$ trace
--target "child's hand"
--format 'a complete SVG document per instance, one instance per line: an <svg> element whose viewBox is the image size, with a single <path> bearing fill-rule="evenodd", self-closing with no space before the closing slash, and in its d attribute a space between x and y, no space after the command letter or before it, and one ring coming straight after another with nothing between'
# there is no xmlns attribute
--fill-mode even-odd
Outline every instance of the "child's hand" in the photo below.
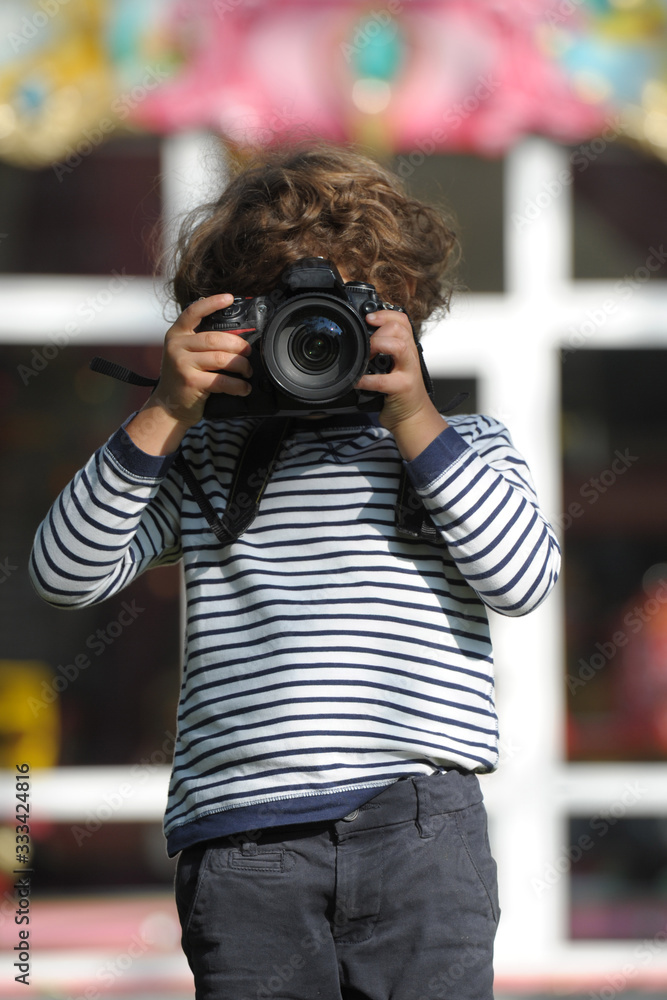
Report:
<svg viewBox="0 0 667 1000"><path fill-rule="evenodd" d="M379 419L382 425L392 432L403 457L408 461L416 457L447 425L432 403L424 384L418 353L409 320L405 314L390 310L383 310L368 315L365 320L378 327L371 337L371 358L380 353L390 355L394 363L392 371L386 374L364 375L357 384L357 388L385 393L386 397Z"/></svg>
<svg viewBox="0 0 667 1000"><path fill-rule="evenodd" d="M228 376L223 372L232 372L248 378L253 371L247 358L251 350L249 344L235 332L209 331L195 333L194 330L205 316L233 304L232 294L222 294L199 299L184 310L166 334L159 383L152 397L153 401L159 403L175 418L189 427L201 420L206 401L211 392L221 392L233 395L249 394L250 386L240 379Z"/></svg>
<svg viewBox="0 0 667 1000"><path fill-rule="evenodd" d="M230 294L220 294L197 300L184 310L166 334L159 383L149 399L125 429L138 447L150 454L167 454L177 449L186 431L202 418L206 401L211 392L246 395L251 391L248 383L224 373L235 373L247 378L253 373L247 357L251 351L249 344L236 333L220 331L193 332L204 316L231 305L234 297Z"/></svg>

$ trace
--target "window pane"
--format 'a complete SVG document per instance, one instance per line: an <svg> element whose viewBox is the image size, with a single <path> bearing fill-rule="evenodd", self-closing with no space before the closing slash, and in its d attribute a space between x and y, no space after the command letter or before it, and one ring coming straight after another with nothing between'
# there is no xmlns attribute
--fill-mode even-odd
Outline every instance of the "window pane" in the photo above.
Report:
<svg viewBox="0 0 667 1000"><path fill-rule="evenodd" d="M563 528L566 608L566 678L569 713L569 757L573 760L663 760L667 758L667 475L667 392L667 350L580 350L566 354L562 372L563 440Z"/></svg>
<svg viewBox="0 0 667 1000"><path fill-rule="evenodd" d="M78 160L37 171L25 170L0 161L0 228L4 232L0 244L0 271L19 273L106 274L115 270L141 276L154 273L156 255L155 228L160 216L160 141L153 136L109 141Z"/></svg>
<svg viewBox="0 0 667 1000"><path fill-rule="evenodd" d="M442 411L447 409L456 396L460 393L468 393L468 397L458 405L453 408L452 415L473 413L477 412L477 380L473 377L463 377L459 378L433 378L434 389L433 400L436 408Z"/></svg>
<svg viewBox="0 0 667 1000"><path fill-rule="evenodd" d="M624 146L620 139L607 143L601 138L579 147L571 153L574 200L574 277L582 279L621 279L635 275L638 281L667 278L667 260L665 256L665 219L667 215L667 163Z"/></svg>
<svg viewBox="0 0 667 1000"><path fill-rule="evenodd" d="M4 707L0 746L3 765L14 767L17 752L34 766L134 763L161 746L174 728L180 666L179 569L174 567L152 570L121 593L96 607L67 612L49 607L34 594L26 568L35 530L62 487L97 448L146 397L147 390L134 388L88 371L94 348L70 345L24 386L17 374L18 366L32 363L28 345L0 349L0 405L4 419L0 450L0 560L4 560L0 622L0 682ZM160 347L104 348L103 355L147 374L159 372Z"/></svg>
<svg viewBox="0 0 667 1000"><path fill-rule="evenodd" d="M570 937L576 939L645 939L648 948L652 943L657 954L664 950L667 921L667 819L654 817L622 818L627 806L620 802L607 813L590 818L571 818L570 823Z"/></svg>
<svg viewBox="0 0 667 1000"><path fill-rule="evenodd" d="M75 823L51 823L47 829L37 825L33 838L33 867L40 874L35 887L41 898L51 895L62 896L108 890L135 890L153 888L171 889L176 861L167 857L161 823L114 822L105 818L100 808L101 820L91 811L88 816Z"/></svg>
<svg viewBox="0 0 667 1000"><path fill-rule="evenodd" d="M457 229L463 248L460 276L465 285L473 292L499 292L503 290L503 177L504 161L500 159L486 159L474 156L435 154L427 157L417 151L410 154L402 154L392 161L391 167L406 180L410 192L416 197L432 204L443 203L453 211L458 224Z"/></svg>

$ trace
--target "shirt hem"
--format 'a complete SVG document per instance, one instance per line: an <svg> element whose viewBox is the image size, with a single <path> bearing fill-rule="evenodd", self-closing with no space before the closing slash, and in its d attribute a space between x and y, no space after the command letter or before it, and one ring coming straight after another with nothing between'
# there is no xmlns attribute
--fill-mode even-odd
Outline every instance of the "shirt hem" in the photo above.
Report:
<svg viewBox="0 0 667 1000"><path fill-rule="evenodd" d="M340 819L372 798L382 790L393 784L401 775L388 779L351 787L343 787L323 793L317 792L286 798L266 797L249 805L221 809L181 825L167 833L167 853L171 858L184 849L206 840L272 827L302 823L333 821Z"/></svg>

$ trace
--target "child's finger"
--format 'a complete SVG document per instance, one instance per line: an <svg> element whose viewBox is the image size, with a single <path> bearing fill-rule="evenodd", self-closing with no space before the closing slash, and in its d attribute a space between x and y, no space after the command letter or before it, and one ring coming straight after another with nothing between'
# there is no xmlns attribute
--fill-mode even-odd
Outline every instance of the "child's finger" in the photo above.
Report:
<svg viewBox="0 0 667 1000"><path fill-rule="evenodd" d="M251 376L253 371L249 360L239 353L223 350L193 352L190 362L193 366L201 371L212 372L233 372L247 378Z"/></svg>
<svg viewBox="0 0 667 1000"><path fill-rule="evenodd" d="M218 310L226 308L233 303L234 296L230 293L222 293L215 295L201 298L188 305L182 312L171 328L181 331L193 331L203 318Z"/></svg>

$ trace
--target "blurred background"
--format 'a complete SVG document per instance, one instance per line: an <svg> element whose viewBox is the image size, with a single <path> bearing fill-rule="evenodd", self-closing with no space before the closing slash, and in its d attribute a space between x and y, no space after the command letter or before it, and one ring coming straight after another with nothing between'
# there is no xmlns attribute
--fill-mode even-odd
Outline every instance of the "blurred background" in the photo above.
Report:
<svg viewBox="0 0 667 1000"><path fill-rule="evenodd" d="M462 291L445 321L431 324L423 346L442 403L462 389L471 394L462 409L486 412L505 422L532 469L542 504L558 529L564 551L564 577L547 604L525 620L493 620L502 752L499 772L483 778L503 905L496 960L498 998L667 996L667 1L650 0L4 0L0 7L0 640L0 997L24 996L16 967L17 926L17 827L29 803L31 995L50 998L187 997L194 995L180 940L161 825L173 741L180 666L180 580L178 568L154 570L107 604L69 615L43 606L32 593L26 565L35 529L56 495L87 458L146 397L144 391L91 374L87 364L96 353L148 375L157 375L163 335L173 316L165 309L160 260L180 215L224 185L227 163L257 145L313 136L358 143L396 170L416 196L454 208L463 245Z"/></svg>

